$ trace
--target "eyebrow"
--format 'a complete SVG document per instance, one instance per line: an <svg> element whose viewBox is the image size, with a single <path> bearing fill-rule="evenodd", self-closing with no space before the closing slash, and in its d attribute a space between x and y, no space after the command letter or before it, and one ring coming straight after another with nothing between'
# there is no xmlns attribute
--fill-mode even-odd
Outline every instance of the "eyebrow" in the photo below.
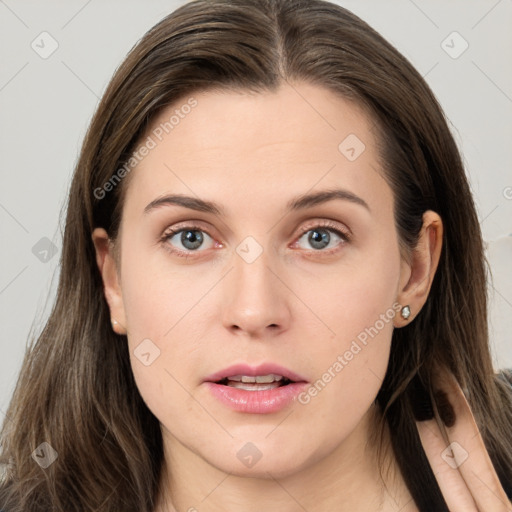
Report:
<svg viewBox="0 0 512 512"><path fill-rule="evenodd" d="M301 195L289 201L286 206L286 211L297 211L309 208L336 199L348 201L361 206L371 211L367 203L361 198L348 190L340 189L331 189L313 193ZM225 216L225 211L223 207L213 202L193 197L180 194L171 194L156 199L151 202L145 207L144 212L146 214L153 210L166 205L175 205L202 212L209 213L219 216Z"/></svg>

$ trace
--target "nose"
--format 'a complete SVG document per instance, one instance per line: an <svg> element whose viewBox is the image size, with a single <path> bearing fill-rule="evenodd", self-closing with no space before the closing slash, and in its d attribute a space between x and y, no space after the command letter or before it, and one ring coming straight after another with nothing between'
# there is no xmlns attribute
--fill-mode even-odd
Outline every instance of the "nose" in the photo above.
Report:
<svg viewBox="0 0 512 512"><path fill-rule="evenodd" d="M224 301L222 312L224 327L233 333L240 335L244 334L256 339L266 339L277 335L288 328L290 320L289 297L291 293L284 283L286 279L275 268L280 268L274 262L270 262L266 251L265 250L252 262L246 261L235 252L233 259L234 268L226 278Z"/></svg>

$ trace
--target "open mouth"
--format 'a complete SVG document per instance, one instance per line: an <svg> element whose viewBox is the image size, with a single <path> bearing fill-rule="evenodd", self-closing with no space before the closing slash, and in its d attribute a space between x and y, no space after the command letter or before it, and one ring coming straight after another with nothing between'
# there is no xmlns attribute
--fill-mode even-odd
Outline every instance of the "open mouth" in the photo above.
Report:
<svg viewBox="0 0 512 512"><path fill-rule="evenodd" d="M204 382L208 390L223 404L234 411L253 414L266 414L278 412L291 404L308 385L308 381L299 374L283 366L272 363L264 363L254 367L244 363L239 363L212 374L206 378Z"/></svg>
<svg viewBox="0 0 512 512"><path fill-rule="evenodd" d="M217 384L249 391L260 391L269 390L289 385L294 381L280 375L270 374L269 375L253 376L237 375L226 377L216 382Z"/></svg>

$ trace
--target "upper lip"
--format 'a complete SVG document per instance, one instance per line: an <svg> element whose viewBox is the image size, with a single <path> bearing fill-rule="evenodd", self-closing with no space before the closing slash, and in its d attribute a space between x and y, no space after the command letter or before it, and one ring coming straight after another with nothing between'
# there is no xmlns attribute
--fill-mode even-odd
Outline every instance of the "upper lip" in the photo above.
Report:
<svg viewBox="0 0 512 512"><path fill-rule="evenodd" d="M300 375L280 365L273 363L265 363L255 366L251 366L245 363L238 363L207 376L204 380L206 382L218 382L228 377L237 375L254 376L262 376L270 374L280 375L289 380L295 382L307 382L307 380Z"/></svg>

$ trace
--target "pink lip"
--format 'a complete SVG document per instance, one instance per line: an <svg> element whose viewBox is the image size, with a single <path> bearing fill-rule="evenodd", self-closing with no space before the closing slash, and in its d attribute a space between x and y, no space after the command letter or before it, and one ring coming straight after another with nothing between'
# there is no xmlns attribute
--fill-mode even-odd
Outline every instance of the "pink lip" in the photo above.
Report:
<svg viewBox="0 0 512 512"><path fill-rule="evenodd" d="M308 383L303 377L279 365L271 363L265 363L254 367L241 363L229 367L206 377L204 384L219 401L236 411L257 414L266 414L279 411L289 404L307 387ZM218 381L230 376L238 375L255 376L270 374L281 375L293 382L273 389L254 391L250 391L219 384Z"/></svg>
<svg viewBox="0 0 512 512"><path fill-rule="evenodd" d="M213 395L222 403L235 410L240 412L258 414L266 414L276 412L282 409L292 402L309 384L305 382L297 382L272 389L257 391L249 391L211 382L205 382L205 384Z"/></svg>
<svg viewBox="0 0 512 512"><path fill-rule="evenodd" d="M255 376L272 374L281 375L286 378L297 383L302 382L307 382L307 380L294 372L274 363L264 363L257 366L250 366L244 363L236 364L210 375L203 380L206 382L217 382L227 377L238 375Z"/></svg>

